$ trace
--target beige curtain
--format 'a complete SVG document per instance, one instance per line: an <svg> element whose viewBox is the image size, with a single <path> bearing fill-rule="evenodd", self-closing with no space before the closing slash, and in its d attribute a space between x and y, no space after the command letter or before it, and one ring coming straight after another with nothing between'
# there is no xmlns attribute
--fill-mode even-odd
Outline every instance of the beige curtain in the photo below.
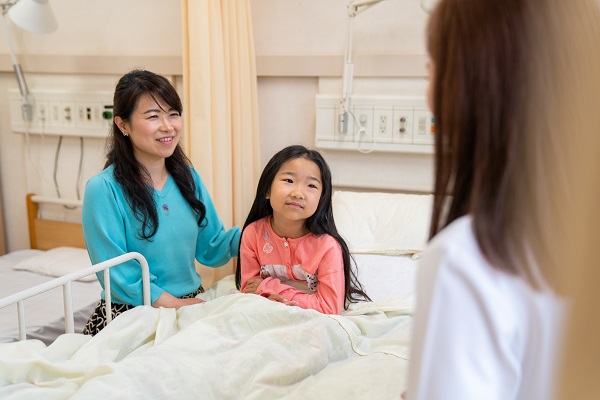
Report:
<svg viewBox="0 0 600 400"><path fill-rule="evenodd" d="M226 227L243 224L252 202L260 170L257 99L257 87L250 0L182 0L183 49L184 121L186 128L184 144L189 157L204 181ZM205 287L233 272L233 262L227 266L217 269L198 267Z"/></svg>

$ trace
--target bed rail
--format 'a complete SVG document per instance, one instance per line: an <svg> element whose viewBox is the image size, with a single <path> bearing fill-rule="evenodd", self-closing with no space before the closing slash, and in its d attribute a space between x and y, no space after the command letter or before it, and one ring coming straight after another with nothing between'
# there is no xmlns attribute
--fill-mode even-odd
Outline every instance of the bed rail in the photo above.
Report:
<svg viewBox="0 0 600 400"><path fill-rule="evenodd" d="M32 202L37 203L55 204L60 205L75 207L82 207L83 201L79 200L49 197L39 195L35 195L31 194L30 198Z"/></svg>
<svg viewBox="0 0 600 400"><path fill-rule="evenodd" d="M107 322L111 322L112 318L111 307L110 272L110 268L130 260L134 259L138 261L142 269L142 279L143 301L144 305L150 305L150 294L149 267L147 261L144 256L136 252L130 252L91 266L81 270L52 280L0 299L0 309L16 303L17 305L19 332L19 340L26 340L26 328L25 321L24 300L30 298L47 291L62 286L63 288L65 323L65 333L74 333L74 318L73 314L71 282L73 281L103 270L104 275L106 306L106 312Z"/></svg>

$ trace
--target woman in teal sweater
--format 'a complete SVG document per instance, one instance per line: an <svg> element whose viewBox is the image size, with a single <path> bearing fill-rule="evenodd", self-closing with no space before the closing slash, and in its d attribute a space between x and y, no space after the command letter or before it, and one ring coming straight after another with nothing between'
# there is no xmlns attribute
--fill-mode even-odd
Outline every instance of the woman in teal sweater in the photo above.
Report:
<svg viewBox="0 0 600 400"><path fill-rule="evenodd" d="M238 226L225 230L204 184L179 145L182 128L182 104L177 92L166 78L145 70L134 70L123 76L116 86L113 105L114 121L108 143L108 154L104 170L89 180L85 190L82 218L85 241L91 260L95 264L128 252L139 252L147 259L150 269L150 292L152 306L174 308L202 302L194 297L203 291L200 277L196 271L194 259L207 266L217 267L226 263L238 252L240 233ZM137 261L133 260L111 269L111 296L113 317L142 303L141 269ZM105 326L105 294L103 289L100 300L82 333L94 335ZM104 289L103 274L97 273L100 282Z"/></svg>

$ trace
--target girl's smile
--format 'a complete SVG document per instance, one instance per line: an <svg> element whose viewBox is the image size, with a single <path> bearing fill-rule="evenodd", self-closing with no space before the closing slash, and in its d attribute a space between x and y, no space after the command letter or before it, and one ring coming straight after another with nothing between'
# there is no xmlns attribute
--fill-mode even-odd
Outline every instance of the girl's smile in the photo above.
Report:
<svg viewBox="0 0 600 400"><path fill-rule="evenodd" d="M288 202L290 203L285 203L290 206L299 208L303 209L305 207L299 203L295 202Z"/></svg>

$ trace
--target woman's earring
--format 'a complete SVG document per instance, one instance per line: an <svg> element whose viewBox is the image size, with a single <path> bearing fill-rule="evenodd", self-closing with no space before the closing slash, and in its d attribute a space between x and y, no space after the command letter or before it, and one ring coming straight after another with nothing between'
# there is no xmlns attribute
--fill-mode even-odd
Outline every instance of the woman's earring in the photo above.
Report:
<svg viewBox="0 0 600 400"><path fill-rule="evenodd" d="M127 137L129 135L124 131L122 131L123 136Z"/></svg>

